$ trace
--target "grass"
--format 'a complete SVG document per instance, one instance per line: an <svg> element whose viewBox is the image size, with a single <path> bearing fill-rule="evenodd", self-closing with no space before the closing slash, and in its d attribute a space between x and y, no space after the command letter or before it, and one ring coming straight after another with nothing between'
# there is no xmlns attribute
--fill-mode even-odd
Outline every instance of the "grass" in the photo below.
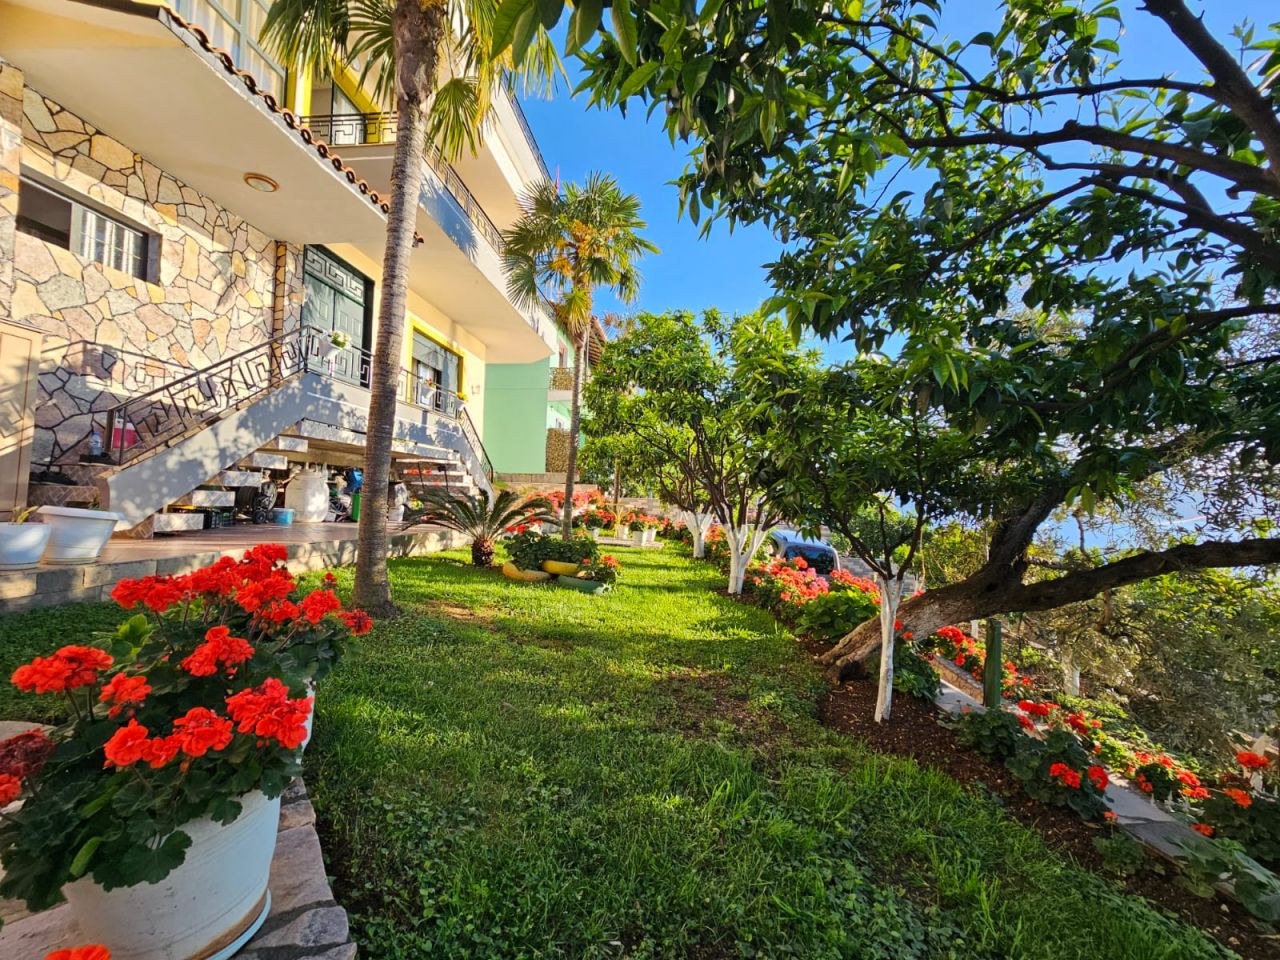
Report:
<svg viewBox="0 0 1280 960"><path fill-rule="evenodd" d="M307 754L307 776L338 898L350 909L362 956L383 960L459 957L914 957L1161 960L1221 956L1219 947L1051 852L1038 837L940 772L876 754L820 727L813 713L820 682L791 639L767 614L717 595L720 578L706 565L655 552L623 551L625 578L614 594L599 599L550 586L521 585L466 567L459 555L391 561L395 592L407 615L378 627L320 689L316 737Z"/></svg>

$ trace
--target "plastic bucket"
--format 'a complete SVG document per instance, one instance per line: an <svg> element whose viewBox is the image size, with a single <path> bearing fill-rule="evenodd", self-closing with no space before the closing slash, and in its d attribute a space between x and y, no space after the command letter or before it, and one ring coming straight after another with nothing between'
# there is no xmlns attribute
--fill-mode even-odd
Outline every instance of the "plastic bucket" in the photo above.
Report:
<svg viewBox="0 0 1280 960"><path fill-rule="evenodd" d="M273 524L282 525L292 525L294 518L294 510L289 508L273 508L272 513Z"/></svg>

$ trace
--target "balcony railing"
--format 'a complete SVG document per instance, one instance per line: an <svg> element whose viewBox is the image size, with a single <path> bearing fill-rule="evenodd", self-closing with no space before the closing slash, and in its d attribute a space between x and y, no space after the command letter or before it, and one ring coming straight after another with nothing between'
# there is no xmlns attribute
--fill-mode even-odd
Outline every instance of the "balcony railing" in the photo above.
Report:
<svg viewBox="0 0 1280 960"><path fill-rule="evenodd" d="M334 146L394 143L398 132L398 119L396 113L358 113L354 114L330 114L305 116L298 118L316 135ZM424 146L424 157L471 222L497 252L501 252L503 245L501 232L487 214L456 171L434 144Z"/></svg>
<svg viewBox="0 0 1280 960"><path fill-rule="evenodd" d="M539 146L520 103L515 95L507 90L507 96L520 127L534 155L544 179L551 179L548 168Z"/></svg>

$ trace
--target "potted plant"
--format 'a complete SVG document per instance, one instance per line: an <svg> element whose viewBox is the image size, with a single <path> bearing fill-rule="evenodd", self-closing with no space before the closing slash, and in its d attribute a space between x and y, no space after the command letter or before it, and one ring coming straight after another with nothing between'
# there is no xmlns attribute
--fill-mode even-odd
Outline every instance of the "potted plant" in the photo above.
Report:
<svg viewBox="0 0 1280 960"><path fill-rule="evenodd" d="M542 563L549 555L554 538L531 529L522 529L506 544L511 559L503 566L503 574L513 580L528 582L540 582L550 580L551 574L542 571Z"/></svg>
<svg viewBox="0 0 1280 960"><path fill-rule="evenodd" d="M48 524L39 524L26 522L38 507L30 507L24 510L14 512L12 520L0 523L0 570L10 570L26 568L38 564L48 542L53 527Z"/></svg>
<svg viewBox="0 0 1280 960"><path fill-rule="evenodd" d="M599 548L595 540L588 536L578 536L568 540L557 538L548 538L541 568L549 574L560 576L576 576L582 563L597 557Z"/></svg>
<svg viewBox="0 0 1280 960"><path fill-rule="evenodd" d="M583 524L592 538L598 541L604 527L612 525L615 519L612 514L602 509L591 509L583 517Z"/></svg>
<svg viewBox="0 0 1280 960"><path fill-rule="evenodd" d="M95 507L81 508L45 505L37 509L42 522L51 527L43 560L51 564L74 564L91 563L97 560L119 521L124 519L122 514L97 508L95 499Z"/></svg>
<svg viewBox="0 0 1280 960"><path fill-rule="evenodd" d="M20 689L65 697L72 718L49 733L28 733L0 745L0 808L22 798L0 816L0 896L21 899L35 912L65 897L81 932L116 955L138 960L228 956L256 930L269 911L268 879L279 816L279 795L298 773L313 701L308 687L330 669L350 636L368 632L370 620L361 610L345 610L328 584L304 594L282 564L286 554L281 545L264 545L184 576L122 580L111 594L123 608L145 610L88 645L70 645L17 669L12 680Z"/></svg>
<svg viewBox="0 0 1280 960"><path fill-rule="evenodd" d="M609 555L585 557L576 576L557 576L557 584L583 592L597 595L610 592L620 576L621 566L615 558Z"/></svg>
<svg viewBox="0 0 1280 960"><path fill-rule="evenodd" d="M321 345L321 354L323 359L330 360L349 347L351 343L350 336L344 331L335 329L330 331Z"/></svg>
<svg viewBox="0 0 1280 960"><path fill-rule="evenodd" d="M631 534L634 546L639 547L643 546L646 541L646 522L647 518L639 514L633 514L628 523L628 529Z"/></svg>

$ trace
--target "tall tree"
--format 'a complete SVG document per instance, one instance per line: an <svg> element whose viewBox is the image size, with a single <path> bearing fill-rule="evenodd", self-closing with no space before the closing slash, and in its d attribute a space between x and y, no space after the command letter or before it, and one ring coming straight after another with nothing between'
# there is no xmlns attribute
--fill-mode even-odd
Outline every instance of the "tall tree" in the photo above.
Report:
<svg viewBox="0 0 1280 960"><path fill-rule="evenodd" d="M478 146L495 90L517 78L550 89L560 62L544 29L531 16L524 28L520 55L493 54L492 29L498 4L495 0L274 0L263 27L263 39L285 65L308 74L331 76L336 68L362 62L360 82L371 81L378 98L395 104L397 124L375 346L370 375L370 400L366 434L365 489L369 491L360 516L354 602L377 616L395 613L387 571L387 500L409 273L419 196L425 175L423 151L429 140L439 145L449 159Z"/></svg>
<svg viewBox="0 0 1280 960"><path fill-rule="evenodd" d="M642 474L658 484L662 496L688 512L711 512L724 529L730 550L729 593L741 593L747 565L758 551L768 531L783 518L778 505L779 490L771 486L762 467L777 450L775 435L753 428L762 421L751 416L755 398L745 381L747 370L739 361L749 352L765 350L794 357L799 365L813 366L814 355L798 350L780 324L754 316L726 319L713 310L696 317L687 311L637 315L629 330L606 347L589 386L590 425L594 434L633 437L638 455L644 457Z"/></svg>
<svg viewBox="0 0 1280 960"><path fill-rule="evenodd" d="M570 540L580 431L583 372L589 352L591 333L595 322L594 299L598 288L609 288L623 303L632 303L639 291L638 259L646 252L656 253L658 248L638 234L647 225L639 216L639 198L623 192L614 178L598 172L589 174L583 185L540 182L529 188L521 199L522 215L504 234L504 260L511 298L526 305L547 304L575 346L562 536Z"/></svg>
<svg viewBox="0 0 1280 960"><path fill-rule="evenodd" d="M992 529L985 565L967 579L903 602L902 619L920 635L944 624L1015 611L1046 610L1174 570L1280 562L1280 539L1243 528L1141 551L1093 567L1029 581L1029 550L1039 529L1061 508L1090 510L1184 459L1222 457L1246 471L1280 462L1280 367L1272 350L1239 360L1233 349L1252 327L1280 310L1280 27L1217 36L1182 0L1142 0L1127 17L1116 0L1046 3L1010 0L957 20L943 0L682 2L655 0L642 10L617 3L607 24L584 5L575 9L575 40L586 48L587 86L598 104L624 106L635 97L662 107L670 134L694 138L693 164L680 183L685 211L769 225L787 246L769 274L794 328L847 339L862 354L891 350L909 376L901 386L927 412L967 435L973 460L1004 481L997 495L969 505ZM1204 76L1183 79L1126 72L1124 48L1157 32L1200 65ZM880 638L871 624L832 649L834 662L847 665L874 652ZM1047 339L1037 321L1016 316L1018 302L1057 323L1069 317L1080 325L1070 340ZM938 22L959 23L971 35L953 40ZM503 12L519 9L527 0L503 0Z"/></svg>

